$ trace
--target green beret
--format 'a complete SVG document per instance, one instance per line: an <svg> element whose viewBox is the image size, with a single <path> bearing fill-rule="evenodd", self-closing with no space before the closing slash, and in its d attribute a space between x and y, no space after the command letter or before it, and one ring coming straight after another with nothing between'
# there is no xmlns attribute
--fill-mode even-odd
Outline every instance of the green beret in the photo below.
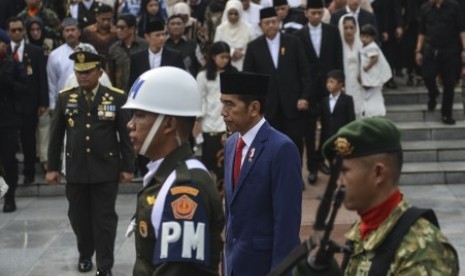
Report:
<svg viewBox="0 0 465 276"><path fill-rule="evenodd" d="M401 151L401 131L396 127L392 121L384 118L364 118L362 119L356 120L339 129L339 131L325 142L323 148L323 153L326 159L332 159L336 153L345 158L353 158L377 154Z"/></svg>

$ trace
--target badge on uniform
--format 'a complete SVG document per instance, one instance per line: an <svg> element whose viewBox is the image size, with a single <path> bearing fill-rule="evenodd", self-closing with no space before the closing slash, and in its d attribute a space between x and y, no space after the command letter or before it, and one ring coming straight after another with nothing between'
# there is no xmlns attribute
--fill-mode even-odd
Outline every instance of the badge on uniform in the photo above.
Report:
<svg viewBox="0 0 465 276"><path fill-rule="evenodd" d="M146 201L149 206L151 206L155 204L155 197L154 195L150 195L146 197Z"/></svg>
<svg viewBox="0 0 465 276"><path fill-rule="evenodd" d="M74 127L74 122L72 118L69 118L68 121L68 123L70 127Z"/></svg>
<svg viewBox="0 0 465 276"><path fill-rule="evenodd" d="M172 202L171 205L173 213L175 219L184 219L191 220L193 217L195 213L197 207L197 203L191 199L191 198L186 195L182 195L182 196Z"/></svg>
<svg viewBox="0 0 465 276"><path fill-rule="evenodd" d="M253 161L253 159L255 152L255 148L251 148L250 152L249 153L248 161L249 163Z"/></svg>

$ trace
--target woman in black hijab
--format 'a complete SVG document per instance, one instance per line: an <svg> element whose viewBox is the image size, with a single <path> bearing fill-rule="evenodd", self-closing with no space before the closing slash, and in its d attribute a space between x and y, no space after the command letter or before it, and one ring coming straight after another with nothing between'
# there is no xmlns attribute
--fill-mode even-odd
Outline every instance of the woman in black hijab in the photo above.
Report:
<svg viewBox="0 0 465 276"><path fill-rule="evenodd" d="M53 40L45 37L45 29L44 24L41 18L35 16L26 21L26 25L27 35L27 39L29 43L37 46L43 49L44 54L47 58L50 53L55 47Z"/></svg>

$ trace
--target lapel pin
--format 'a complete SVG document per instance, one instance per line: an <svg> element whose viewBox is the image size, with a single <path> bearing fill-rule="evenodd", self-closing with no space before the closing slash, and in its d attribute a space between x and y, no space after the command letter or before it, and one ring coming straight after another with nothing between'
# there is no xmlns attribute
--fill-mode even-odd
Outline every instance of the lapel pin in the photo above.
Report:
<svg viewBox="0 0 465 276"><path fill-rule="evenodd" d="M255 148L251 148L249 154L248 162L252 162L255 151Z"/></svg>

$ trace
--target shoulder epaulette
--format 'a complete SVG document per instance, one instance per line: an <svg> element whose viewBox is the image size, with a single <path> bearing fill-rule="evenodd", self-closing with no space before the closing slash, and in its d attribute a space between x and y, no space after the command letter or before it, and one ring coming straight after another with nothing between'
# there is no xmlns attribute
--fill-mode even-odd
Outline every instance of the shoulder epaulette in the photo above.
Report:
<svg viewBox="0 0 465 276"><path fill-rule="evenodd" d="M76 88L77 87L71 86L73 87L68 87L64 89L59 91L59 93L61 93L69 91Z"/></svg>
<svg viewBox="0 0 465 276"><path fill-rule="evenodd" d="M113 91L120 94L125 94L125 90L124 92L123 90L110 86L108 88Z"/></svg>

